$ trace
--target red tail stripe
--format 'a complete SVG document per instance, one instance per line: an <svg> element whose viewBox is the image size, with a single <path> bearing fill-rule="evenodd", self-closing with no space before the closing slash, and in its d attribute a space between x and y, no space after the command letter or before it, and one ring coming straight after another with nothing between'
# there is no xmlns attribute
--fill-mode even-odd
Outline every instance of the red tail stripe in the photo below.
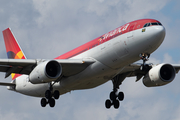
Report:
<svg viewBox="0 0 180 120"><path fill-rule="evenodd" d="M4 40L5 42L6 50L7 52L11 51L15 53L16 54L20 51L22 50L19 48L18 42L17 44L16 40L13 35L10 29L11 28L7 28L7 29L3 31Z"/></svg>

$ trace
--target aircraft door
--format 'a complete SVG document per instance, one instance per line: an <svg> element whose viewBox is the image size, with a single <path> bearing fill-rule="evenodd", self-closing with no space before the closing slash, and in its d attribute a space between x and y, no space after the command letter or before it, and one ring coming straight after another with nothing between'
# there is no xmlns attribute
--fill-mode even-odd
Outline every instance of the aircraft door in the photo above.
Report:
<svg viewBox="0 0 180 120"><path fill-rule="evenodd" d="M126 42L127 47L131 48L131 44L134 40L135 35L134 37L134 31L133 30L135 29L136 23L132 23L134 24L130 24L129 29L127 34L127 38L125 42Z"/></svg>

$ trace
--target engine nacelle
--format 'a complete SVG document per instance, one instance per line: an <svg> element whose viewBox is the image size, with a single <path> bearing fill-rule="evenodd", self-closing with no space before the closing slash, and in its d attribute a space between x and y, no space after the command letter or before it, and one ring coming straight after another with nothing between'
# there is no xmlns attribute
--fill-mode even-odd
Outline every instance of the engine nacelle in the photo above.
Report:
<svg viewBox="0 0 180 120"><path fill-rule="evenodd" d="M30 74L29 77L30 82L34 84L43 83L45 83L50 82L56 80L59 76L60 78L60 76L62 72L62 68L60 64L56 61L54 60L50 60L52 61L46 61L41 63L36 66Z"/></svg>
<svg viewBox="0 0 180 120"><path fill-rule="evenodd" d="M176 74L175 70L173 66L169 64L160 64L156 66L149 70L149 71L145 76L143 79L143 84L147 87L149 87L162 86L167 84L174 80Z"/></svg>

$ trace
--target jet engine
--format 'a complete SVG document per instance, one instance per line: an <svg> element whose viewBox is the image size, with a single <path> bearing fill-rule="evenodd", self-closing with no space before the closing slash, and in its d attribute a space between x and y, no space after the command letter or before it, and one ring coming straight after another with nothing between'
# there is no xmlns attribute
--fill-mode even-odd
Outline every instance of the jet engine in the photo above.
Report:
<svg viewBox="0 0 180 120"><path fill-rule="evenodd" d="M175 70L173 66L169 64L159 64L159 65L152 67L146 75L144 76L143 80L143 84L147 87L149 87L162 86L167 84L174 80L176 74Z"/></svg>
<svg viewBox="0 0 180 120"><path fill-rule="evenodd" d="M50 60L52 61L46 61L39 64L33 69L29 76L29 78L30 82L34 84L45 83L49 82L54 81L58 78L59 78L62 72L62 68L60 64L56 61L54 60Z"/></svg>

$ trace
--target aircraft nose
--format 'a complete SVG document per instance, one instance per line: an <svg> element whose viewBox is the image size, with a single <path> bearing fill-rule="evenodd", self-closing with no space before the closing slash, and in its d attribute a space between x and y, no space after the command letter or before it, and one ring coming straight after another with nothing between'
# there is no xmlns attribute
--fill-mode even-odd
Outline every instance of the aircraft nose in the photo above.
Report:
<svg viewBox="0 0 180 120"><path fill-rule="evenodd" d="M152 42L150 43L152 48L156 49L161 45L164 40L166 32L165 27L163 26L153 26L153 28L151 32L152 32L150 40Z"/></svg>
<svg viewBox="0 0 180 120"><path fill-rule="evenodd" d="M166 32L165 27L163 26L156 26L155 29L155 31L157 35L159 38L160 39L164 39Z"/></svg>
<svg viewBox="0 0 180 120"><path fill-rule="evenodd" d="M164 26L153 26L151 37L151 41L153 45L159 45L163 42L165 37L166 31Z"/></svg>
<svg viewBox="0 0 180 120"><path fill-rule="evenodd" d="M157 26L154 28L154 32L157 39L161 42L163 41L166 34L166 31L164 26Z"/></svg>

